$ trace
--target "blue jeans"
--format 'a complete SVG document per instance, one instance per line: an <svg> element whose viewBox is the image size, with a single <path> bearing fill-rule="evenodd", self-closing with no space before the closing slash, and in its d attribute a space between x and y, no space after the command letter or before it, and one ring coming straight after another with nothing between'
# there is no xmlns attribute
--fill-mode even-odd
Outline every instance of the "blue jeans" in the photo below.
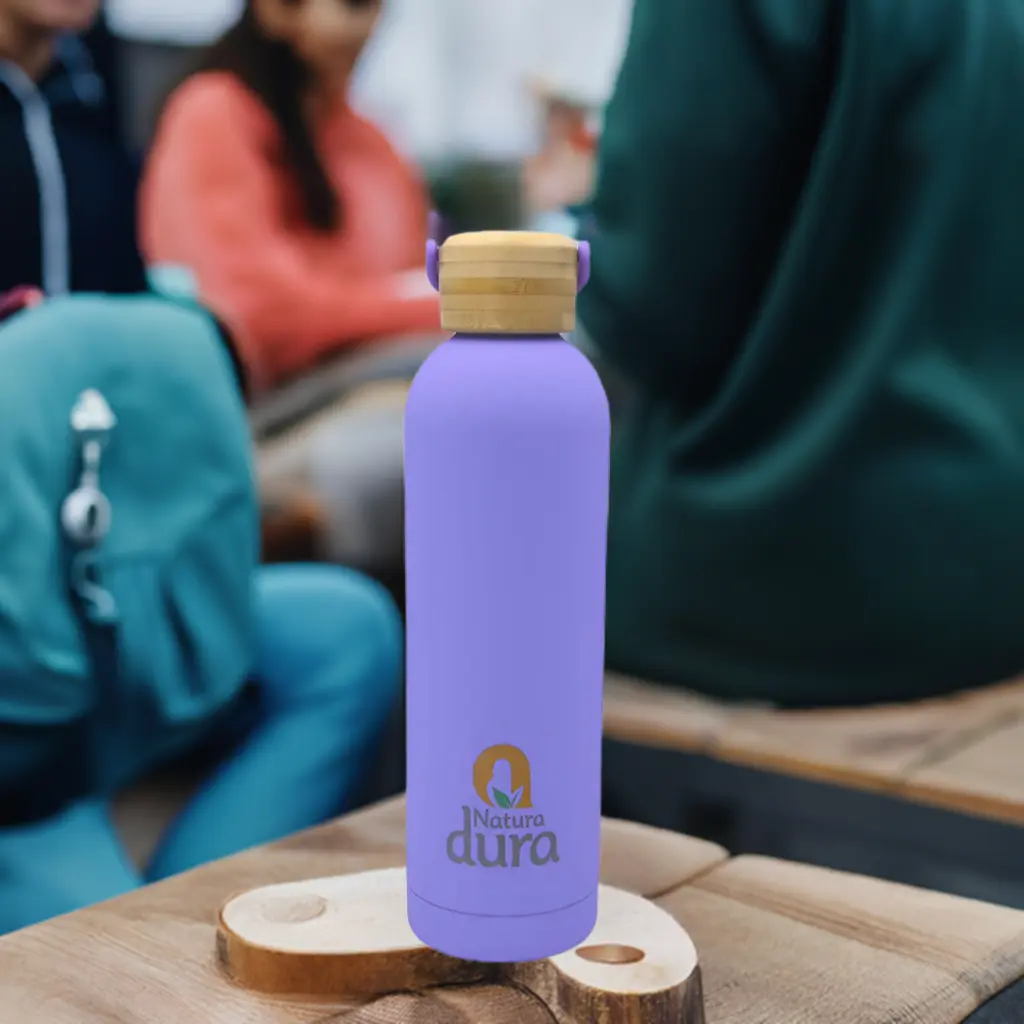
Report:
<svg viewBox="0 0 1024 1024"><path fill-rule="evenodd" d="M401 619L389 595L375 583L349 570L327 565L261 567L257 584L257 645L253 687L197 736L189 736L181 753L218 749L222 755L203 785L163 837L147 869L141 873L129 861L112 825L109 798L97 795L75 803L40 824L0 829L0 934L116 896L145 884L316 824L344 811L363 782L381 731L400 691L402 647Z"/></svg>

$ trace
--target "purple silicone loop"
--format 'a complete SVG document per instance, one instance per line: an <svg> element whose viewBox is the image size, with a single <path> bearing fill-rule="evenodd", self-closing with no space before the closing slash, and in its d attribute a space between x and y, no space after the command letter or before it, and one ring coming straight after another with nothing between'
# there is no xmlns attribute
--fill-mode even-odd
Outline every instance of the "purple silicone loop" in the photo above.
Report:
<svg viewBox="0 0 1024 1024"><path fill-rule="evenodd" d="M426 247L426 270L428 278L435 291L439 291L439 246L444 241L445 227L442 216L435 210L430 210L428 217L428 241Z"/></svg>
<svg viewBox="0 0 1024 1024"><path fill-rule="evenodd" d="M578 259L577 288L578 292L584 288L589 280L591 267L591 253L589 241L580 241L578 244Z"/></svg>
<svg viewBox="0 0 1024 1024"><path fill-rule="evenodd" d="M439 291L439 247L437 241L432 238L427 241L426 248L426 270L428 279L435 291Z"/></svg>

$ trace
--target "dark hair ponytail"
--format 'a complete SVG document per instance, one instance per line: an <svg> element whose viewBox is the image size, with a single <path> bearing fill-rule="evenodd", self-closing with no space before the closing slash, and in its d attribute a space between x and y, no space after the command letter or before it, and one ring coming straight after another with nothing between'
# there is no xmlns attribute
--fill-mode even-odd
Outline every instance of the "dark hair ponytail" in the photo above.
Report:
<svg viewBox="0 0 1024 1024"><path fill-rule="evenodd" d="M223 71L233 74L262 102L277 124L283 141L282 157L294 177L302 198L308 223L317 230L327 233L341 226L343 214L339 197L329 180L307 121L303 105L309 80L307 70L286 44L269 38L262 32L248 2L240 21L203 54L196 71Z"/></svg>

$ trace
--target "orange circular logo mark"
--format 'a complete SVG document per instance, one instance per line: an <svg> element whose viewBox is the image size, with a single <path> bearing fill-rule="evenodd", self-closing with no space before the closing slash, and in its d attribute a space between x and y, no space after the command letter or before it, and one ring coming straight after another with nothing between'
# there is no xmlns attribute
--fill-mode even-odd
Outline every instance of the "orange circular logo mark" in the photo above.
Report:
<svg viewBox="0 0 1024 1024"><path fill-rule="evenodd" d="M531 774L529 760L520 748L510 745L502 744L487 748L478 756L473 769L473 783L476 793L484 803L491 807L513 809L532 807L531 796Z"/></svg>

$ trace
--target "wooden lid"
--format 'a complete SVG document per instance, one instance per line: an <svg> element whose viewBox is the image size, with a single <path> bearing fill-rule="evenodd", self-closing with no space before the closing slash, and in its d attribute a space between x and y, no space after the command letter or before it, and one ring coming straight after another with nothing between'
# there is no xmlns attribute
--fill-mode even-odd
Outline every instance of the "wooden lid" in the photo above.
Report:
<svg viewBox="0 0 1024 1024"><path fill-rule="evenodd" d="M522 232L477 232L451 236L441 247L439 258L439 279L443 329L456 332L483 334L564 334L574 330L576 296L578 288L578 245L573 239L556 233Z"/></svg>

